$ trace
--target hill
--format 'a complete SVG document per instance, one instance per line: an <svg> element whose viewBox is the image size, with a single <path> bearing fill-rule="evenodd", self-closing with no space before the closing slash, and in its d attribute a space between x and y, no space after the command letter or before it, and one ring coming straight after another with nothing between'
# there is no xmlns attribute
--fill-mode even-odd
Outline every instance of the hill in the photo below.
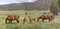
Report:
<svg viewBox="0 0 60 29"><path fill-rule="evenodd" d="M12 4L0 5L0 10L47 10L49 7L51 3L51 0L38 0L34 2L30 2L22 3L16 3Z"/></svg>

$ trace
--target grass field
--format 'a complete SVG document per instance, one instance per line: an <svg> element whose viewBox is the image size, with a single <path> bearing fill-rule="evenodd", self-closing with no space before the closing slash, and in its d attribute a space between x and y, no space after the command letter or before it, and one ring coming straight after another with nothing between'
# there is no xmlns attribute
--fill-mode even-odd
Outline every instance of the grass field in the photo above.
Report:
<svg viewBox="0 0 60 29"><path fill-rule="evenodd" d="M28 15L35 17L36 18L40 16L43 12L46 12L44 11L37 11L35 10L31 11L27 11L21 10L19 11L0 11L0 29L60 29L60 16L55 16L54 20L52 22L48 22L48 20L45 20L45 22L42 22L41 20L38 22L34 22L31 24L30 24L27 16L30 16ZM20 21L19 24L15 21L14 20L12 24L5 24L5 20L7 16L8 15L19 15L20 16L19 21ZM28 21L24 24L22 24L23 20L23 17L26 16ZM27 15L23 14L26 12L29 14Z"/></svg>

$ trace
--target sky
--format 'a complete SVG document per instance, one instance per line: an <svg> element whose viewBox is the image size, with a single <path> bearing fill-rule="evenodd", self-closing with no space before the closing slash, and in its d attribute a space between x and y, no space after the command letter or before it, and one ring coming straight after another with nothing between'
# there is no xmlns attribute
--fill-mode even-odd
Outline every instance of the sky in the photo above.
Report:
<svg viewBox="0 0 60 29"><path fill-rule="evenodd" d="M0 0L0 5L9 4L13 3L17 3L28 2L33 2L37 0Z"/></svg>

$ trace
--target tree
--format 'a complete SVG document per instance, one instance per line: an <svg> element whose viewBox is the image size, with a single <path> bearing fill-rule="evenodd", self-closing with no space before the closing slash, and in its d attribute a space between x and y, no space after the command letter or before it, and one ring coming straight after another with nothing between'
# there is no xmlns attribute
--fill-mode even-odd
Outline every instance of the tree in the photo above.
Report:
<svg viewBox="0 0 60 29"><path fill-rule="evenodd" d="M58 0L59 8L59 12L60 10L60 0Z"/></svg>
<svg viewBox="0 0 60 29"><path fill-rule="evenodd" d="M57 13L59 10L58 3L57 2L53 0L50 6L50 10L53 14L54 15L58 15L58 13Z"/></svg>

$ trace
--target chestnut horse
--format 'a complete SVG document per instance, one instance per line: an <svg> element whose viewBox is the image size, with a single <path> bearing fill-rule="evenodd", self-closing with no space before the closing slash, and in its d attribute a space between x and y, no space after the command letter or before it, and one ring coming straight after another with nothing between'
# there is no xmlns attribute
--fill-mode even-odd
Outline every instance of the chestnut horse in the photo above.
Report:
<svg viewBox="0 0 60 29"><path fill-rule="evenodd" d="M42 19L43 23L45 19L46 20L49 20L49 22L53 20L54 16L51 14L45 14L41 15L38 19L37 17L37 21L39 21L39 19Z"/></svg>
<svg viewBox="0 0 60 29"><path fill-rule="evenodd" d="M19 16L17 15L8 15L5 21L6 25L7 24L7 20L10 22L8 23L12 23L13 20L16 20L18 24L19 22L18 18L19 20Z"/></svg>
<svg viewBox="0 0 60 29"><path fill-rule="evenodd" d="M30 16L28 16L29 18L30 23L33 23L31 22L36 20L36 19Z"/></svg>

